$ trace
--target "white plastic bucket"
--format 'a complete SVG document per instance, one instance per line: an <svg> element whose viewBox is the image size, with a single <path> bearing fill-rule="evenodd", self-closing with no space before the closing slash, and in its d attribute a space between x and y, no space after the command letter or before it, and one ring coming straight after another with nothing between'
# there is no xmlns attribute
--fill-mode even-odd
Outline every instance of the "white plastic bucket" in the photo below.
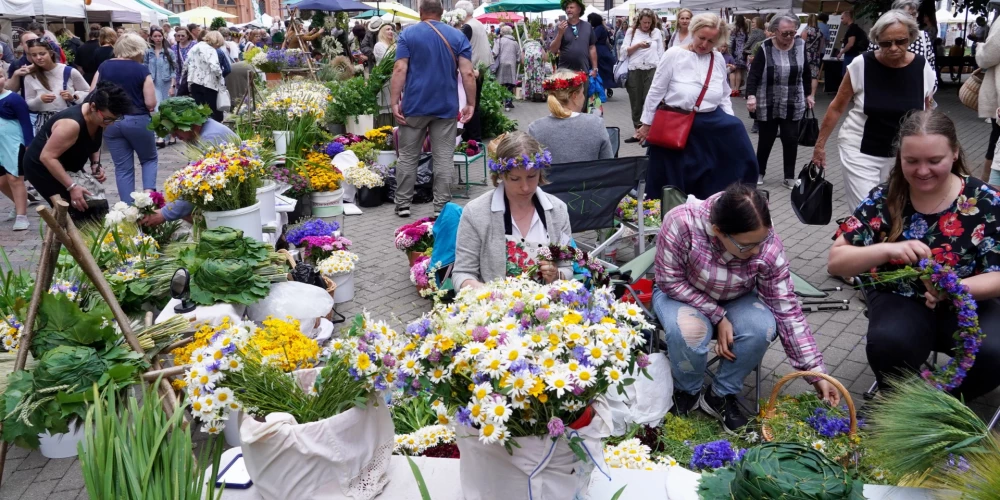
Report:
<svg viewBox="0 0 1000 500"><path fill-rule="evenodd" d="M388 167L392 165L396 161L397 157L395 151L380 151L376 160L376 164L381 165Z"/></svg>
<svg viewBox="0 0 1000 500"><path fill-rule="evenodd" d="M354 297L354 272L340 274L331 276L331 277L337 286L334 292L334 299L335 303L350 302Z"/></svg>
<svg viewBox="0 0 1000 500"><path fill-rule="evenodd" d="M345 126L347 133L363 136L367 131L374 129L374 119L373 115L358 115L356 116L347 116Z"/></svg>
<svg viewBox="0 0 1000 500"><path fill-rule="evenodd" d="M75 419L69 422L69 432L52 435L48 433L39 434L39 450L44 457L51 459L59 459L75 457L78 455L77 444L82 442L85 436L85 427L82 422Z"/></svg>
<svg viewBox="0 0 1000 500"><path fill-rule="evenodd" d="M235 410L230 413L223 429L223 434L227 445L231 447L237 447L241 446L240 431L241 411Z"/></svg>
<svg viewBox="0 0 1000 500"><path fill-rule="evenodd" d="M287 151L287 145L291 138L291 131L273 131L272 133L275 145L275 150L276 154L281 155L285 155Z"/></svg>
<svg viewBox="0 0 1000 500"><path fill-rule="evenodd" d="M312 207L312 215L315 217L328 217L341 215L343 212L343 202L344 188L342 187L336 191L318 192L311 193Z"/></svg>
<svg viewBox="0 0 1000 500"><path fill-rule="evenodd" d="M262 229L260 204L259 202L249 207L229 211L211 212L204 212L206 227L210 229L221 227L227 227L242 230L245 236L258 241L263 241L262 236Z"/></svg>
<svg viewBox="0 0 1000 500"><path fill-rule="evenodd" d="M277 183L272 180L267 180L263 186L257 189L256 194L256 198L260 206L260 215L262 224L277 221L275 194Z"/></svg>
<svg viewBox="0 0 1000 500"><path fill-rule="evenodd" d="M344 191L343 200L344 203L354 203L356 192L357 194L357 188L353 185L345 182L343 186Z"/></svg>

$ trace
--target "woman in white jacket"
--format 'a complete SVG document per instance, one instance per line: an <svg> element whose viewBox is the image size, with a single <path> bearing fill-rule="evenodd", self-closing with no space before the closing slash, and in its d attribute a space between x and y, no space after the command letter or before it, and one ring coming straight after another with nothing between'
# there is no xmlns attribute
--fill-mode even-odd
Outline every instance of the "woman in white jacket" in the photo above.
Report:
<svg viewBox="0 0 1000 500"><path fill-rule="evenodd" d="M1000 78L997 78L997 71L1000 67L1000 23L994 22L991 26L986 41L978 44L975 57L977 65L984 71L983 79L978 98L978 114L980 118L991 119L992 129L986 151L984 168L981 175L981 179L995 186L1000 186L1000 165L993 167L993 160L997 142L1000 138L1000 125L998 125L998 108L1000 108Z"/></svg>

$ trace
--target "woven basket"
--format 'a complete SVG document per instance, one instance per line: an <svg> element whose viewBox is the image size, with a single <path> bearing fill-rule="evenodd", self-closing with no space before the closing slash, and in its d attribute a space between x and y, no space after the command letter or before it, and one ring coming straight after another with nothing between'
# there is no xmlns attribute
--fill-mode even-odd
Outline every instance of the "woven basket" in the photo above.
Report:
<svg viewBox="0 0 1000 500"><path fill-rule="evenodd" d="M857 434L857 418L855 405L848 390L838 381L834 378L822 373L807 371L801 371L788 374L781 378L774 387L771 393L769 400L762 413L762 436L764 440L769 442L774 439L774 435L768 424L768 420L775 417L775 409L780 392L784 385L796 378L803 377L817 377L822 378L834 385L843 397L847 405L850 419L850 425L849 434L853 439Z"/></svg>
<svg viewBox="0 0 1000 500"><path fill-rule="evenodd" d="M326 290L332 298L335 292L336 288L336 283L330 279L325 276L321 275L321 279L322 278L326 286ZM295 269L296 265L296 262L293 256L286 250L282 249L277 252L284 255L290 265L291 269ZM290 272L288 275L288 280L291 281L293 280ZM331 310L331 315L333 314Z"/></svg>
<svg viewBox="0 0 1000 500"><path fill-rule="evenodd" d="M976 69L966 81L962 85L959 91L959 97L961 102L967 107L978 113L978 102L979 94L983 79L983 69Z"/></svg>

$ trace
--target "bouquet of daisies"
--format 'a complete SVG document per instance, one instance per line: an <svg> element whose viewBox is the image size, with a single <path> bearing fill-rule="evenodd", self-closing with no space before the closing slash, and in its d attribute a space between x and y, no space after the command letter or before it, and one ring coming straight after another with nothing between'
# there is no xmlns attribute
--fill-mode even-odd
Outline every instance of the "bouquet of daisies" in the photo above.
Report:
<svg viewBox="0 0 1000 500"><path fill-rule="evenodd" d="M365 188L372 189L370 188L382 187L385 183L385 179L374 169L370 167L363 162L359 162L354 168L348 169L343 179L360 189Z"/></svg>
<svg viewBox="0 0 1000 500"><path fill-rule="evenodd" d="M355 268L355 264L359 259L358 255L345 250L337 250L331 252L329 256L318 263L317 269L322 275L331 276L345 274L353 272Z"/></svg>
<svg viewBox="0 0 1000 500"><path fill-rule="evenodd" d="M281 84L266 95L258 110L267 122L273 122L283 120L289 122L307 115L313 116L317 121L321 121L325 116L327 104L332 98L329 89L321 83L307 80L294 80Z"/></svg>
<svg viewBox="0 0 1000 500"><path fill-rule="evenodd" d="M483 480L486 464L508 454L531 453L534 458L538 448L556 447L559 457L577 457L561 461L571 472L575 461L587 476L568 488L586 488L594 466L603 467L599 438L588 431L604 431L606 405L601 396L610 390L621 391L633 381L625 375L635 368L644 373L649 360L638 348L645 342L641 331L649 327L637 305L616 301L609 288L587 289L580 281L558 281L546 286L524 278L510 278L459 291L452 305L441 305L406 328L407 344L397 355L399 361L397 386L406 391L427 390L449 410L449 418L459 425L459 436L473 434L474 439L459 440L463 461L470 460L469 467L463 466L463 491L473 498L489 498L503 489L502 481ZM471 461L492 453L494 457L477 465Z"/></svg>
<svg viewBox="0 0 1000 500"><path fill-rule="evenodd" d="M249 140L237 143L226 143L206 149L203 157L190 163L170 176L165 183L165 200L170 202L180 199L190 202L203 211L226 211L249 207L256 203L256 192L264 175L265 162L258 153L262 146L258 140Z"/></svg>

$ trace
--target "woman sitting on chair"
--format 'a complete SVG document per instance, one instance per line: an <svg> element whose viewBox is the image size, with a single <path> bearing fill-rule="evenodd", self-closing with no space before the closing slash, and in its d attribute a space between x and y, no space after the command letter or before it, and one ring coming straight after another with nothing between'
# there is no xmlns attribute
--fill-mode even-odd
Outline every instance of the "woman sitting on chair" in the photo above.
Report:
<svg viewBox="0 0 1000 500"><path fill-rule="evenodd" d="M875 187L850 218L841 225L829 255L828 270L835 275L852 276L871 271L881 273L899 269L904 265L915 265L925 257L952 268L977 301L980 326L986 335L973 365L956 391L968 401L989 392L1000 385L1000 375L995 369L1000 363L1000 277L1000 258L996 220L1000 215L1000 197L994 189L969 174L953 121L941 112L921 111L910 114L901 125L896 158L887 182ZM901 281L878 284L866 292L869 317L866 353L879 385L885 388L885 376L919 371L931 351L950 350L954 343L952 337L957 328L956 311L937 294L927 291L923 283Z"/></svg>
<svg viewBox="0 0 1000 500"><path fill-rule="evenodd" d="M823 360L794 292L788 263L781 240L774 234L767 202L762 193L745 184L732 184L726 190L698 203L688 203L675 208L665 215L656 244L654 310L665 331L674 385L674 406L678 415L685 415L697 406L720 421L728 432L735 432L749 421L741 412L737 400L745 378L761 361L775 335L779 336L794 369L825 372ZM702 391L709 345L714 333L718 337L715 351L721 358L713 383ZM821 379L810 379L820 396L836 405L840 396L832 385Z"/></svg>
<svg viewBox="0 0 1000 500"><path fill-rule="evenodd" d="M550 165L551 157L534 138L522 132L510 132L491 141L488 151L492 182L496 188L471 201L465 206L459 223L453 279L456 289L481 286L485 282L521 274L523 270L535 265L539 249L549 245L568 245L572 234L566 206L561 200L542 191L539 186L545 184L543 169ZM538 273L545 283L572 277L572 264L541 261Z"/></svg>

